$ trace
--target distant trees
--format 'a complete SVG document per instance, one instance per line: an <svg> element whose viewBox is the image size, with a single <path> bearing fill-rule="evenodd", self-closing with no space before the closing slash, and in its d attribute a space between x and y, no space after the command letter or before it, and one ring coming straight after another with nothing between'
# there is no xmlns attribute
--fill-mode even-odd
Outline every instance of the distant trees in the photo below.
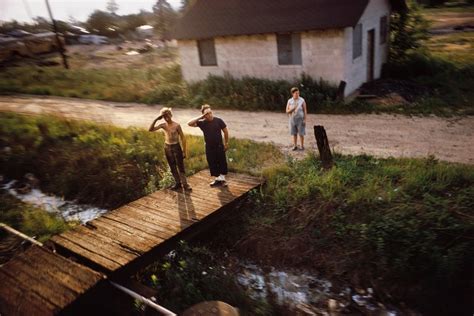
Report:
<svg viewBox="0 0 474 316"><path fill-rule="evenodd" d="M95 10L89 17L87 21L86 20L86 25L88 30L101 35L110 36L114 36L114 30L116 27L115 23L116 21L116 17L110 13L99 10Z"/></svg>
<svg viewBox="0 0 474 316"><path fill-rule="evenodd" d="M166 0L158 0L153 7L153 12L155 15L155 23L154 25L156 34L161 38L165 38L167 34L171 29L176 21L177 17L177 13Z"/></svg>
<svg viewBox="0 0 474 316"><path fill-rule="evenodd" d="M116 15L117 10L118 12L119 7L115 0L109 0L107 3L107 4L106 8L109 13L113 15Z"/></svg>

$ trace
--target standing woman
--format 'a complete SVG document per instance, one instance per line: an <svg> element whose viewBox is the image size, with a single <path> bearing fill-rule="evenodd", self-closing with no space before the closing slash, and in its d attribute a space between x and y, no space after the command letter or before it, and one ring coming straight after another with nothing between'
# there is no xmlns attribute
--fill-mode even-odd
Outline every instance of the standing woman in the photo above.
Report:
<svg viewBox="0 0 474 316"><path fill-rule="evenodd" d="M294 87L290 90L293 97L288 100L286 108L286 112L289 116L289 125L290 133L293 137L293 151L298 150L297 143L297 137L299 134L301 146L301 150L304 150L304 142L305 130L307 114L307 108L305 100L299 96L299 88Z"/></svg>

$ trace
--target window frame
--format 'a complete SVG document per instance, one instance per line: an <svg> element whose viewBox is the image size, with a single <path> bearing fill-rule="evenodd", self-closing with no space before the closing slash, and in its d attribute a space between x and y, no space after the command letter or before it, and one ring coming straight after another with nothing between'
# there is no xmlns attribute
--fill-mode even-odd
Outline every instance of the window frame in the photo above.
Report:
<svg viewBox="0 0 474 316"><path fill-rule="evenodd" d="M358 23L357 25L353 27L352 46L352 56L353 60L357 59L363 55L363 27L362 23ZM359 44L359 46L358 47L355 45Z"/></svg>
<svg viewBox="0 0 474 316"><path fill-rule="evenodd" d="M303 64L302 59L302 52L301 33L276 33L277 54L278 64L280 66L300 66ZM286 61L284 55L285 53L289 55ZM287 52L283 51L287 47ZM288 37L286 39L283 37ZM286 43L283 42L286 41Z"/></svg>
<svg viewBox="0 0 474 316"><path fill-rule="evenodd" d="M196 41L196 43L198 51L200 66L205 67L219 66L218 65L217 56L215 46L215 42L214 38L209 38L207 39L201 39ZM203 55L210 52L211 56L212 57L208 58ZM204 50L211 48L211 52ZM211 44L213 46L206 46L204 45L209 45ZM207 61L212 58L212 61Z"/></svg>

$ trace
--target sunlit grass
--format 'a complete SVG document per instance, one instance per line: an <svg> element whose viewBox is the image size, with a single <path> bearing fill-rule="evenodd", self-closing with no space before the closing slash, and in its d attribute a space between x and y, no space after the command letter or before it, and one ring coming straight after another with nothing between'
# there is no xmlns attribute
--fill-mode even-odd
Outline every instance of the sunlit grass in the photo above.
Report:
<svg viewBox="0 0 474 316"><path fill-rule="evenodd" d="M438 57L451 62L461 67L469 64L474 65L474 32L462 32L458 33L454 33L445 35L440 35L432 36L425 44L427 48L433 56Z"/></svg>

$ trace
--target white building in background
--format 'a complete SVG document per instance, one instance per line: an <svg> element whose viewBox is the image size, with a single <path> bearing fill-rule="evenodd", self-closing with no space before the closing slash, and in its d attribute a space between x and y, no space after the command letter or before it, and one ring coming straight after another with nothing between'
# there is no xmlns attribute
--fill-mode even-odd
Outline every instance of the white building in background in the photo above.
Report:
<svg viewBox="0 0 474 316"><path fill-rule="evenodd" d="M135 29L135 31L140 38L152 38L154 34L154 27L150 25L141 25Z"/></svg>
<svg viewBox="0 0 474 316"><path fill-rule="evenodd" d="M336 85L342 81L346 82L345 96L351 94L364 83L380 77L382 66L387 60L389 40L388 31L390 13L394 10L406 10L405 0L207 0L195 0L187 10L172 33L172 37L178 40L179 52L184 80L191 82L205 79L209 74L220 75L228 73L237 78L248 76L260 78L293 80L304 73L316 79L321 78Z"/></svg>

